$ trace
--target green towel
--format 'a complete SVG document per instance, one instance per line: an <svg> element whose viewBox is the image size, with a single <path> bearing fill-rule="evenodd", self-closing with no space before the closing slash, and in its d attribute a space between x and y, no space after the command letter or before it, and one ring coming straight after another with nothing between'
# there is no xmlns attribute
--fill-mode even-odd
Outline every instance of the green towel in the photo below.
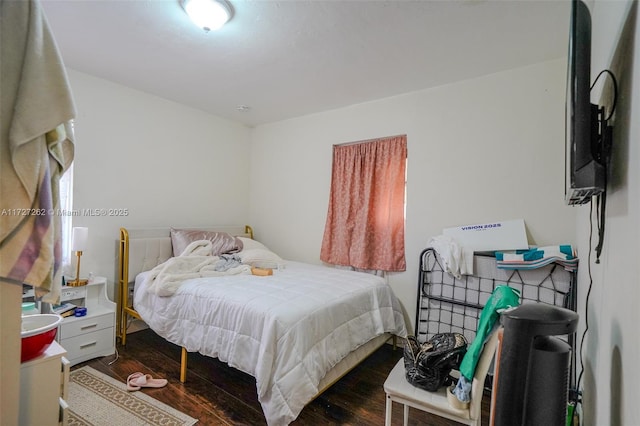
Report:
<svg viewBox="0 0 640 426"><path fill-rule="evenodd" d="M459 369L461 375L470 381L473 379L476 367L486 339L491 332L500 312L508 308L518 307L520 295L518 291L506 285L496 287L486 304L481 313L475 339L468 348Z"/></svg>

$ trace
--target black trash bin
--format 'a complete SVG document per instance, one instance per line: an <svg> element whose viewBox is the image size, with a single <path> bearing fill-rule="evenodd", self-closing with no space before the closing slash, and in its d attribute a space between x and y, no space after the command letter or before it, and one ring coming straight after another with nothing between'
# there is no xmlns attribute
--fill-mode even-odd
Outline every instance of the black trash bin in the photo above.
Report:
<svg viewBox="0 0 640 426"><path fill-rule="evenodd" d="M578 324L578 315L574 311L542 303L528 303L502 314L501 321L504 328L496 379L497 385L494 390L493 425L498 426L557 426L564 426L566 422L571 347L564 341L555 336L574 334Z"/></svg>

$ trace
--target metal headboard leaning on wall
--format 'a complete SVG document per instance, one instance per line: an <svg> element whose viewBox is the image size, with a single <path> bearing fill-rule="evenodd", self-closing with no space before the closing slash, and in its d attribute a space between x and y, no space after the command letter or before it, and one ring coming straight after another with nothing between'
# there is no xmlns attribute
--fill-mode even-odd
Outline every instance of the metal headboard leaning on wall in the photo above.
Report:
<svg viewBox="0 0 640 426"><path fill-rule="evenodd" d="M495 256L474 254L473 275L464 275L459 279L446 272L441 259L433 248L427 248L421 252L415 327L415 335L421 343L438 333L455 332L463 334L468 342L472 342L475 337L481 311L496 287L500 285L507 285L519 291L521 296L521 304L530 303L546 303L566 308L575 311L577 302L576 283L576 272L567 270L561 265L553 263L537 269L519 270L497 269ZM576 355L575 350L575 335L568 335L568 342L572 349L571 372L570 384L574 383Z"/></svg>
<svg viewBox="0 0 640 426"><path fill-rule="evenodd" d="M126 333L129 317L141 319L139 315L133 306L133 301L129 299L133 282L138 273L149 270L172 257L171 228L148 228L132 229L120 228L120 235L118 245L117 297L118 309L116 329L116 335L120 340L122 345L126 345ZM238 236L243 236L253 239L253 229L248 225L234 225L230 226L200 227L174 227L182 229L225 232Z"/></svg>

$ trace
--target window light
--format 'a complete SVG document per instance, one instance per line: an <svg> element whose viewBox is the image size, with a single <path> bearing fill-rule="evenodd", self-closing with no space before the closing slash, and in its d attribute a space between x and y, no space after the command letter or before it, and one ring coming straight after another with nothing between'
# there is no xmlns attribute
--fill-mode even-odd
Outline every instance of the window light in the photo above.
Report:
<svg viewBox="0 0 640 426"><path fill-rule="evenodd" d="M231 5L225 0L182 0L182 6L192 21L206 32L220 29L231 17Z"/></svg>

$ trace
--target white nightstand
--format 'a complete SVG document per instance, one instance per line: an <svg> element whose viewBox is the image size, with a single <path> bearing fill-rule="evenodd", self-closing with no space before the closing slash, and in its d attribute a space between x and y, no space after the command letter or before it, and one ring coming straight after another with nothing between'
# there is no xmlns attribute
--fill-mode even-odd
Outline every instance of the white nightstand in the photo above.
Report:
<svg viewBox="0 0 640 426"><path fill-rule="evenodd" d="M84 286L76 287L62 286L61 301L73 303L78 306L84 306L87 310L86 316L78 317L72 316L66 317L60 326L57 339L67 352L67 358L72 365L98 357L111 355L115 353L115 318L116 304L108 299L106 291L107 281L106 277L94 277L91 283Z"/></svg>
<svg viewBox="0 0 640 426"><path fill-rule="evenodd" d="M66 352L58 343L53 342L42 355L21 364L20 371L20 387L19 426L57 426L61 424L65 425L68 405L66 401L70 362L65 358Z"/></svg>

